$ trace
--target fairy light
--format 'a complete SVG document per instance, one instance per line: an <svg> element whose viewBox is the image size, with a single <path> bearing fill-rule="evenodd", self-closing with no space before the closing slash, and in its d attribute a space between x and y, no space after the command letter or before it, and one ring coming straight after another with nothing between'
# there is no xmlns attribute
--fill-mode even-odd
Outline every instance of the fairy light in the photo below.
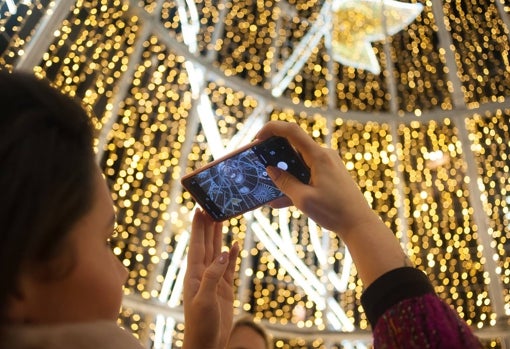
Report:
<svg viewBox="0 0 510 349"><path fill-rule="evenodd" d="M12 68L19 57L24 54L24 47L31 39L35 30L39 19L46 11L54 6L55 1L16 1L9 0L3 2L3 7L0 11L0 66L5 67ZM5 9L6 13L2 13Z"/></svg>
<svg viewBox="0 0 510 349"><path fill-rule="evenodd" d="M477 115L467 122L473 149L479 164L478 170L482 179L480 185L483 189L483 201L491 222L490 233L493 240L493 245L496 253L492 258L499 262L496 271L500 276L504 291L504 304L510 304L510 273L509 248L510 242L508 232L510 225L510 185L509 166L510 132L508 122L509 110L498 110L493 114ZM510 309L508 306L505 310L506 315L510 315Z"/></svg>
<svg viewBox="0 0 510 349"><path fill-rule="evenodd" d="M379 75L333 62L323 41L312 48L291 81L284 82L281 93L286 102L282 108L276 99L264 99L232 86L228 77L239 78L269 93L274 75L280 71L318 17L323 1L301 0L253 2L200 0L186 13L185 2L166 2L160 6L154 1L77 1L34 70L70 95L80 99L92 112L95 126L100 131L110 118L115 118L99 161L110 183L121 224L114 251L130 270L125 292L147 301L158 300L176 307L181 303L179 287L183 272L181 260L194 201L177 186L181 175L210 161L236 134L255 135L243 126L259 127L266 118L296 122L319 142L337 149L368 201L401 240L412 261L429 275L436 290L473 328L485 329L497 323L490 297L484 257L478 243L479 232L470 203L465 164L457 128L467 127L478 172L484 210L489 219L496 273L503 288L503 304L510 304L510 246L509 110L502 108L469 114L469 108L477 108L487 103L502 104L510 93L507 30L494 0L474 3L449 0L441 3L445 18L435 19L431 1L425 1L422 14L405 29L388 39L389 51L385 51L382 42L371 43L383 72ZM298 328L324 330L343 325L328 307L328 301L358 329L368 330L368 322L359 302L363 287L342 243L329 231L330 247L317 257L319 233L307 224L307 218L294 208L279 211L264 207L259 212L269 220L267 231L283 233L285 246L295 248L291 255L303 264L273 254L271 235L260 235L269 241L244 243L253 217L230 219L224 230L226 240L238 240L242 246L251 246L240 254L252 260L250 271L238 271L248 275L247 295L236 296L236 307L272 324L294 326ZM0 12L0 65L11 70L36 31L37 20L55 5L50 1L19 2L16 13ZM142 340L182 346L183 324L166 316L153 316L131 307L123 308L120 320ZM135 42L145 24L134 5L155 18L181 44L193 42L195 55L213 57L211 65L224 73L225 79L211 79L205 66L190 61L155 33L149 35L138 57L133 56ZM283 337L275 339L275 348L344 348L368 344L339 343ZM456 68L467 110L462 110L467 120L439 116L454 109L448 70ZM373 113L388 113L391 99L396 99L396 128L385 122L351 121L349 112L363 113L368 121ZM438 21L443 19L451 37L455 60L453 68L446 62L444 49L440 48ZM110 115L118 82L134 59L134 67L117 115ZM194 109L198 104L197 95L203 98L202 122L195 131L190 153L183 150ZM300 274L324 283L309 295L296 282ZM188 12L192 33L183 30L181 17ZM483 339L487 348L500 348L500 339ZM395 80L398 96L389 94L388 80ZM414 121L399 122L399 116L415 115ZM393 64L393 76L387 76L387 62ZM217 141L213 148L208 142L211 137ZM399 201L398 185L405 196Z"/></svg>

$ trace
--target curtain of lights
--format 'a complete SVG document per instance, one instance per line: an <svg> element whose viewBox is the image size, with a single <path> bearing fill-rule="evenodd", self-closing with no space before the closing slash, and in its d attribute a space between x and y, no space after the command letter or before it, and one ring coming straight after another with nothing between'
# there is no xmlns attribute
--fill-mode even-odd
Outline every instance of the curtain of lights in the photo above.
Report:
<svg viewBox="0 0 510 349"><path fill-rule="evenodd" d="M333 59L331 42L356 30L354 25L343 26L350 13L338 12L332 17L332 7L348 0L203 0L193 1L129 0L0 0L0 65L5 69L29 70L46 77L68 94L77 97L90 109L97 132L97 157L110 183L121 227L113 249L130 272L120 321L150 348L180 348L183 336L182 285L193 202L179 184L180 176L249 141L268 119L296 122L319 142L338 150L372 206L395 232L413 262L430 276L436 291L475 329L487 348L510 349L508 319L510 315L510 120L509 2L505 0L456 1L419 0L424 10L402 30L370 43L381 73L345 65ZM237 267L235 313L251 313L272 331L276 348L371 348L369 326L359 300L363 288L345 246L332 233L322 229L294 208L275 210L265 207L225 223L224 234L227 241L238 240L242 248Z"/></svg>

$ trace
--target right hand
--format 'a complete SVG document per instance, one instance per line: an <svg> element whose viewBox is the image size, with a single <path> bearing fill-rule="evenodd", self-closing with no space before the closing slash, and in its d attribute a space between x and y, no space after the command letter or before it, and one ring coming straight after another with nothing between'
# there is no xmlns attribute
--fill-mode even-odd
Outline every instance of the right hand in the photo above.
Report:
<svg viewBox="0 0 510 349"><path fill-rule="evenodd" d="M272 135L283 136L300 152L304 160L311 170L311 179L309 184L304 184L287 172L274 168L268 168L268 173L275 184L290 199L294 205L320 225L325 228L336 233L348 247L359 274L366 287L380 276L389 271L410 264L393 232L370 207L360 189L344 165L337 151L321 147L296 124L277 121L267 123L258 134L258 139L265 139Z"/></svg>
<svg viewBox="0 0 510 349"><path fill-rule="evenodd" d="M367 223L367 220L379 219L371 209L359 188L344 165L337 151L322 147L317 143L302 129L297 124L280 121L271 121L264 126L257 135L257 139L263 140L273 135L285 137L302 156L305 162L311 171L310 184L304 184L290 174L275 167L268 167L268 173L275 184L293 203L298 208L313 219L316 223L329 230L342 234ZM290 203L280 200L270 204L274 207L281 207Z"/></svg>

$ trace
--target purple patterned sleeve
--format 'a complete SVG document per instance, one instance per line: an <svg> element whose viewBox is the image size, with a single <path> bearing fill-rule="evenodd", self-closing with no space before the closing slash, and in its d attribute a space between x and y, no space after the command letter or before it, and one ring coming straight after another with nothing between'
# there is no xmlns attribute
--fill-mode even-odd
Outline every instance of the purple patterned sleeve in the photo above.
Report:
<svg viewBox="0 0 510 349"><path fill-rule="evenodd" d="M415 348L448 349L461 349L482 348L481 344L464 321L460 318L456 312L436 295L426 275L417 269L409 267L403 267L386 273L369 286L362 296L362 303L368 318L373 327L374 349L411 349Z"/></svg>
<svg viewBox="0 0 510 349"><path fill-rule="evenodd" d="M482 348L481 344L464 321L458 317L456 313L435 294L427 294L425 295L404 300L391 307L378 320L373 331L374 341L374 347L378 349L389 348L393 349L404 348L436 348L461 349Z"/></svg>

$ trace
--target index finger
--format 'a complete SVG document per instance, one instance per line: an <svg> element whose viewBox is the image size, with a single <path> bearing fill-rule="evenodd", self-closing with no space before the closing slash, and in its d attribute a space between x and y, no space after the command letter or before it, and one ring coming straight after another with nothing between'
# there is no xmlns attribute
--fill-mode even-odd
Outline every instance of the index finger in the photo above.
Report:
<svg viewBox="0 0 510 349"><path fill-rule="evenodd" d="M272 136L280 136L286 138L301 155L307 164L311 164L313 161L315 152L319 149L321 149L320 145L316 142L300 127L295 123L280 121L270 121L259 131L256 138L262 140L266 139Z"/></svg>

